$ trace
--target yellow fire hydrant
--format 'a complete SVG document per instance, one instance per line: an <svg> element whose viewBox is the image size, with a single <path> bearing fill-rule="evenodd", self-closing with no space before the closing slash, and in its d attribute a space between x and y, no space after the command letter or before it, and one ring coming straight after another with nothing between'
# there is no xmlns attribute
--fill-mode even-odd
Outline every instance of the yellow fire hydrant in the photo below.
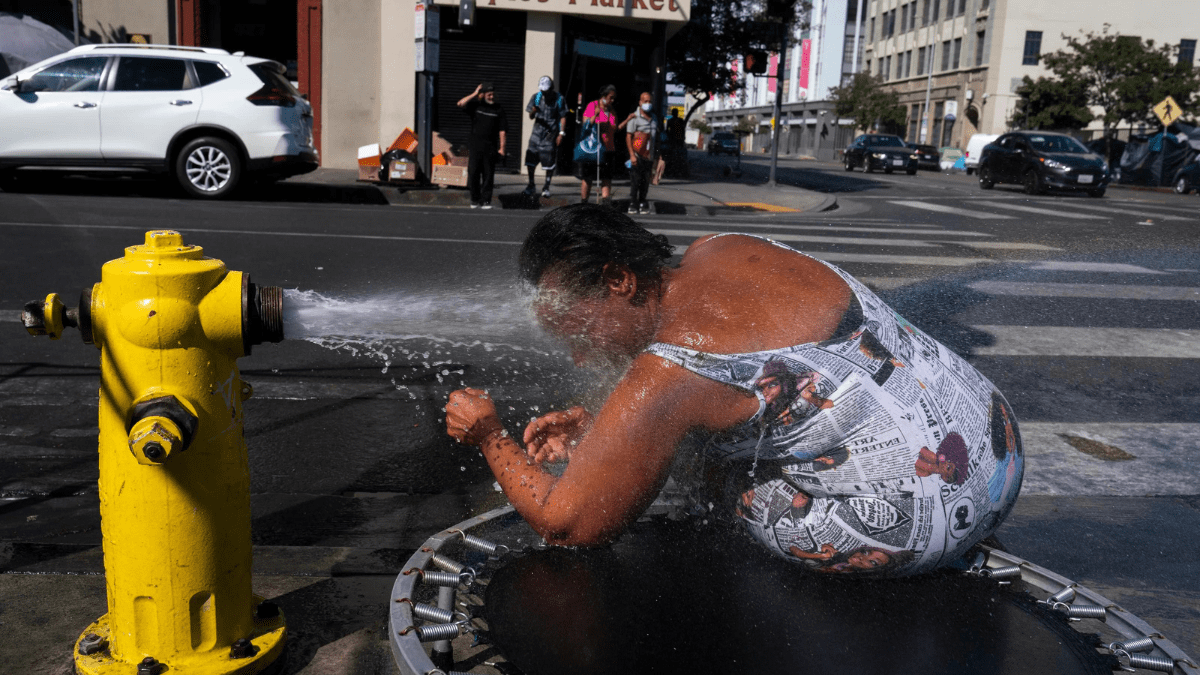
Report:
<svg viewBox="0 0 1200 675"><path fill-rule="evenodd" d="M88 675L127 675L260 673L281 662L287 627L279 607L252 594L249 472L241 403L251 395L251 388L241 381L236 361L258 343L282 341L282 291L277 287L256 287L245 273L228 271L223 262L205 256L201 247L185 245L179 232L161 230L146 233L144 245L127 247L124 257L104 264L101 281L82 294L80 308L67 310L55 294L27 305L22 317L29 333L59 338L65 326L74 326L102 352L99 412L99 486L108 612L86 629L75 645L76 672Z"/></svg>

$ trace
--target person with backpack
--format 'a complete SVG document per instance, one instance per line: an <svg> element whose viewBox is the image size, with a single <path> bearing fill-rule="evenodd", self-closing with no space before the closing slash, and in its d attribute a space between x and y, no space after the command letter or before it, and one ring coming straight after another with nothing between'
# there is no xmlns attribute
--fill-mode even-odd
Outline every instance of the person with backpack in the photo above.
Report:
<svg viewBox="0 0 1200 675"><path fill-rule="evenodd" d="M552 77L542 76L539 82L539 90L530 100L526 108L529 118L534 122L527 146L525 162L528 172L528 186L523 194L528 198L535 195L535 170L539 163L545 172L545 180L541 195L544 199L550 197L550 185L557 161L558 149L564 135L565 121L567 110L564 98L559 92L555 91Z"/></svg>

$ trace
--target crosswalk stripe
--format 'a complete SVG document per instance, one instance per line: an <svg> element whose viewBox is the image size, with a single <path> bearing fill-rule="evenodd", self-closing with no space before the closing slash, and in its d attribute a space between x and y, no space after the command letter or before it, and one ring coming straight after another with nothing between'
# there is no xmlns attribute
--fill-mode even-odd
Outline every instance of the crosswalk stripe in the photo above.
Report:
<svg viewBox="0 0 1200 675"><path fill-rule="evenodd" d="M1127 496L1170 495L1193 495L1196 491L1196 474L1194 469L1181 463L1181 458L1196 456L1200 451L1200 423L1097 423L1020 421L1019 427L1027 463L1021 490L1023 495L1036 494L1074 496L1110 495ZM1067 443L1064 434L1100 442L1124 451L1135 458L1122 461L1109 461L1086 454Z"/></svg>
<svg viewBox="0 0 1200 675"><path fill-rule="evenodd" d="M1116 208L1109 206L1094 204L1083 204L1071 203L1069 207L1073 208L1096 211L1100 211L1108 213L1118 213L1171 221L1190 221L1195 222L1200 219L1200 216L1187 217L1146 210L1136 210Z"/></svg>
<svg viewBox="0 0 1200 675"><path fill-rule="evenodd" d="M833 263L851 263L962 267L984 263L1011 262L984 258L975 258L952 256L924 256L889 254L874 254L819 251L809 251L805 250L804 253L818 259ZM673 255L683 255L686 251L689 245L676 245L672 247Z"/></svg>
<svg viewBox="0 0 1200 675"><path fill-rule="evenodd" d="M769 237L777 241L786 242L794 242L872 246L879 246L939 248L940 244L921 240L905 239L834 237L781 233L770 233ZM697 238L718 233L710 230L650 228L651 232L668 236L691 237Z"/></svg>
<svg viewBox="0 0 1200 675"><path fill-rule="evenodd" d="M981 250L1027 250L1050 251L1060 251L1064 249L1045 245L1032 243L1018 242L971 241L955 241L941 240L937 243L949 244L953 244Z"/></svg>
<svg viewBox="0 0 1200 675"><path fill-rule="evenodd" d="M1062 210L1054 210L1021 205L1004 202L988 201L978 201L977 204L984 206L1018 211L1020 212L1051 216L1062 218L1082 220L1109 219L1102 216L1087 214L1068 213Z"/></svg>
<svg viewBox="0 0 1200 675"><path fill-rule="evenodd" d="M977 281L967 285L973 290L995 296L1056 297L1171 301L1193 301L1200 302L1200 288L1194 287L1101 284L1088 284L1029 282Z"/></svg>
<svg viewBox="0 0 1200 675"><path fill-rule="evenodd" d="M1161 275L1166 273L1161 271L1149 269L1144 267L1130 264L1081 261L1062 261L1049 260L1030 263L1030 269L1041 271L1071 272L1107 273L1130 274L1142 274Z"/></svg>
<svg viewBox="0 0 1200 675"><path fill-rule="evenodd" d="M925 210L956 215L978 219L1014 219L1014 217L1006 215L986 213L926 202L911 200L896 200L887 202L896 205Z"/></svg>
<svg viewBox="0 0 1200 675"><path fill-rule="evenodd" d="M993 344L971 347L972 353L978 356L1071 356L1133 358L1200 358L1200 330L1095 327L980 325L970 327L991 337Z"/></svg>
<svg viewBox="0 0 1200 675"><path fill-rule="evenodd" d="M884 228L880 227L865 227L854 225L803 225L765 224L745 225L760 230L818 231L824 232L867 233L877 233L907 235L935 235L941 237L953 236L965 237L994 238L994 234L962 230L905 228L897 227ZM663 221L656 219L656 223Z"/></svg>

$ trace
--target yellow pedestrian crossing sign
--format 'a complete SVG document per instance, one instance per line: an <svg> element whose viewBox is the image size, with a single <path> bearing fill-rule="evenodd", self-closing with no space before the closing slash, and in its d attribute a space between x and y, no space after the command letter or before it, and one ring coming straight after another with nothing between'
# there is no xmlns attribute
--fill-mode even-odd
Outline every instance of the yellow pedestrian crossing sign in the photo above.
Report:
<svg viewBox="0 0 1200 675"><path fill-rule="evenodd" d="M1165 99L1153 107L1153 111L1160 120L1164 126L1169 126L1182 115L1183 111L1171 96L1167 96Z"/></svg>

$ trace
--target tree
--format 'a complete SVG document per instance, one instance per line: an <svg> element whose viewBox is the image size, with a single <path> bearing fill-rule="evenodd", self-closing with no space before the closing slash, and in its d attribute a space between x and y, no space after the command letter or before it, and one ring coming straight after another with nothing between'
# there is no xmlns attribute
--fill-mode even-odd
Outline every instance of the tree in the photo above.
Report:
<svg viewBox="0 0 1200 675"><path fill-rule="evenodd" d="M1067 47L1043 57L1046 67L1071 91L1081 91L1085 93L1084 103L1102 109L1101 117L1107 137L1111 128L1122 121L1159 124L1151 108L1170 94L1186 111L1197 101L1200 88L1200 71L1189 64L1176 64L1178 48L1175 44L1156 47L1154 41L1109 32L1111 27L1106 23L1100 34L1086 33L1082 39L1063 34Z"/></svg>
<svg viewBox="0 0 1200 675"><path fill-rule="evenodd" d="M861 72L854 75L848 84L830 89L830 97L835 105L834 110L837 117L854 119L856 128L869 130L877 123L884 128L902 126L906 120L906 109L900 104L898 94L884 89L882 78L877 75Z"/></svg>
<svg viewBox="0 0 1200 675"><path fill-rule="evenodd" d="M1075 79L1068 81L1040 77L1035 81L1026 75L1016 92L1020 97L1008 121L1009 128L1036 129L1081 129L1086 126L1095 118L1086 103L1086 92L1081 80Z"/></svg>
<svg viewBox="0 0 1200 675"><path fill-rule="evenodd" d="M783 10L773 2L769 10L776 13L774 23L763 21L765 8L760 0L692 0L689 22L672 37L667 46L666 61L675 83L685 88L696 100L683 117L686 124L694 112L715 96L728 96L736 93L744 87L744 77L734 70L746 52L753 49L778 49L778 20ZM809 3L792 1L782 3L791 12L801 12Z"/></svg>

